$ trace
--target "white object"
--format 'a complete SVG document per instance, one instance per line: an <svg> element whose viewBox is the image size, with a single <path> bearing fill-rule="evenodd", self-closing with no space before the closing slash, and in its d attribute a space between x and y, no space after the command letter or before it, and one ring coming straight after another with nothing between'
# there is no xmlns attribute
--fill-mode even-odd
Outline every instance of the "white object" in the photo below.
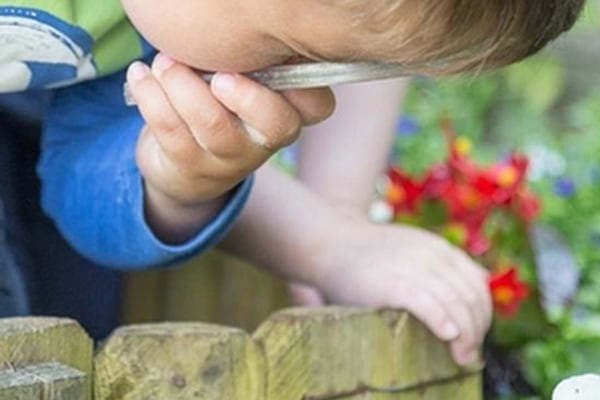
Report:
<svg viewBox="0 0 600 400"><path fill-rule="evenodd" d="M369 214L371 219L374 223L388 223L392 221L394 212L392 206L386 202L382 200L376 200L372 202L369 210Z"/></svg>
<svg viewBox="0 0 600 400"><path fill-rule="evenodd" d="M274 90L322 87L345 83L352 83L393 78L411 75L405 65L394 63L356 62L337 63L333 62L307 62L298 64L278 65L262 70L246 73L247 76ZM128 85L125 83L123 96L126 104L131 106L135 105L135 101L131 95ZM214 73L202 73L202 78L208 82L212 79Z"/></svg>
<svg viewBox="0 0 600 400"><path fill-rule="evenodd" d="M585 374L568 378L560 382L555 388L552 395L552 400L595 400L600 399L600 375L592 374Z"/></svg>

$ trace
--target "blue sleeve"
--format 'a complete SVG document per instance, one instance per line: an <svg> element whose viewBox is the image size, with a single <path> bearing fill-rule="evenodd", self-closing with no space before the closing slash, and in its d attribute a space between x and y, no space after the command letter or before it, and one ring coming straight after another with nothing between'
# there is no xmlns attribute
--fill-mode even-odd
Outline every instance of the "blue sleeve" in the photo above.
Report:
<svg viewBox="0 0 600 400"><path fill-rule="evenodd" d="M37 169L42 183L42 206L71 245L86 257L102 265L122 269L137 269L169 264L183 260L214 245L225 235L246 202L252 182L252 176L237 186L222 211L194 237L182 245L168 245L158 240L144 221L142 178L135 162L135 146L143 122L136 108L124 105L122 86L125 80L124 73L119 74L56 91L44 122L41 159Z"/></svg>

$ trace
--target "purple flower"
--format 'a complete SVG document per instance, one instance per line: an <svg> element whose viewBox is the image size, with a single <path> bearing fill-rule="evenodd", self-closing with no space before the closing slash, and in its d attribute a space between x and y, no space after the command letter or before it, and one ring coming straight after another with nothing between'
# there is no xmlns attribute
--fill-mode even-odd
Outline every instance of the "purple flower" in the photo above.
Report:
<svg viewBox="0 0 600 400"><path fill-rule="evenodd" d="M420 125L416 119L410 116L402 116L398 121L396 127L396 131L399 136L403 136L407 137L415 135L421 129Z"/></svg>
<svg viewBox="0 0 600 400"><path fill-rule="evenodd" d="M576 193L576 186L574 182L571 178L567 177L559 177L554 182L553 189L554 193L560 197L565 198L573 197Z"/></svg>

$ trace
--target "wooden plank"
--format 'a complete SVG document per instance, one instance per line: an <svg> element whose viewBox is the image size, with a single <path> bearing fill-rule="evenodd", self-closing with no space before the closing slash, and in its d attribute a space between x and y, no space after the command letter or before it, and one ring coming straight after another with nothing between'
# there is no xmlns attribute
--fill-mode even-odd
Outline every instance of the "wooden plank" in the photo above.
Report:
<svg viewBox="0 0 600 400"><path fill-rule="evenodd" d="M267 400L314 399L351 395L364 386L385 387L392 381L392 359L388 354L393 345L389 328L376 313L360 309L334 307L312 308L296 308L285 310L275 314L256 330L254 337L265 351L268 375L267 382Z"/></svg>
<svg viewBox="0 0 600 400"><path fill-rule="evenodd" d="M324 398L319 400L482 400L481 389L482 385L481 378L481 374L473 374L464 377L442 382L433 381L416 387L402 389L396 392L378 392L364 393L352 396L335 398Z"/></svg>
<svg viewBox="0 0 600 400"><path fill-rule="evenodd" d="M130 272L125 274L123 288L123 304L121 314L121 320L125 324L162 321L164 317L165 288L169 271L158 269L156 270L140 271Z"/></svg>
<svg viewBox="0 0 600 400"><path fill-rule="evenodd" d="M93 356L93 342L87 334L76 321L64 318L28 317L26 318L14 318L0 319L0 367L3 371L10 370L26 370L30 366L52 362L56 362L65 368L69 368L79 371L85 378L83 395L76 399L91 399L91 383ZM74 384L72 379L60 384L65 390L73 384L73 389L67 389L76 391L79 383Z"/></svg>
<svg viewBox="0 0 600 400"><path fill-rule="evenodd" d="M86 398L87 383L86 375L80 371L63 365L56 362L49 362L16 369L11 368L0 371L0 399L21 400L53 400L57 399L64 400L81 400Z"/></svg>
<svg viewBox="0 0 600 400"><path fill-rule="evenodd" d="M238 327L247 331L252 331L275 311L284 307L289 307L291 303L286 284L280 279L242 260L219 251L213 250L189 261L180 268L168 270L164 295L164 313L161 317L165 320L186 321L202 321Z"/></svg>
<svg viewBox="0 0 600 400"><path fill-rule="evenodd" d="M395 379L390 385L394 387L405 387L419 385L424 382L441 381L451 378L480 373L484 366L480 362L466 368L459 368L452 359L447 344L438 339L420 322L413 317L406 313L394 311L385 311L381 313L381 318L389 325L393 339L393 348L388 352L394 359L394 373Z"/></svg>
<svg viewBox="0 0 600 400"><path fill-rule="evenodd" d="M219 254L223 276L218 305L218 323L239 327L249 332L253 331L274 312L291 305L291 301L286 283L281 279L261 268L255 266L239 258L233 257L223 253Z"/></svg>
<svg viewBox="0 0 600 400"><path fill-rule="evenodd" d="M124 289L123 323L127 324L164 321L203 321L237 327L251 332L272 313L277 310L292 305L286 283L282 280L240 259L217 250L212 250L188 261L179 267L164 270L137 272L127 274Z"/></svg>
<svg viewBox="0 0 600 400"><path fill-rule="evenodd" d="M209 400L262 400L264 392L265 365L262 353L246 332L238 329L200 323L164 323L136 325L122 328L115 331L96 357L94 400L176 400L180 399Z"/></svg>
<svg viewBox="0 0 600 400"><path fill-rule="evenodd" d="M463 382L479 381L481 364L465 369L458 368L451 359L446 344L434 337L420 322L403 312L387 311L379 313L356 309L332 307L313 309L289 309L275 314L255 332L254 337L265 350L268 374L267 383L267 400L301 399L308 400L363 399L390 400L395 399L481 399L481 385L464 385ZM450 393L440 397L436 397L441 393ZM456 390L460 397L453 397Z"/></svg>
<svg viewBox="0 0 600 400"><path fill-rule="evenodd" d="M221 260L217 254L212 251L192 259L180 267L168 272L164 295L164 313L161 317L165 320L180 321L203 321L215 323L219 323L218 304L223 281Z"/></svg>
<svg viewBox="0 0 600 400"><path fill-rule="evenodd" d="M407 313L398 311L387 310L380 313L380 317L389 327L393 340L393 345L388 354L392 357L393 373L394 378L387 387L379 388L377 400L393 400L432 399L460 399L477 400L482 399L481 372L484 365L480 362L465 368L458 367L452 359L447 344L438 339L419 321Z"/></svg>

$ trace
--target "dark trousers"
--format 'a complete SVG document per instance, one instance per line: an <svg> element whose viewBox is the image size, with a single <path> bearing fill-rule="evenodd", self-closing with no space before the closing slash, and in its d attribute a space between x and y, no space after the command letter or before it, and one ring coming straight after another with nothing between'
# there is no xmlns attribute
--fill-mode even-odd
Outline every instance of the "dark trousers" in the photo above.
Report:
<svg viewBox="0 0 600 400"><path fill-rule="evenodd" d="M28 314L30 309L23 278L20 270L17 265L12 248L8 241L7 231L9 230L8 224L9 222L5 214L5 208L2 199L6 197L3 193L0 197L0 317L20 316ZM4 157L0 154L0 189L5 188L5 172ZM4 148L0 148L0 153L3 153Z"/></svg>
<svg viewBox="0 0 600 400"><path fill-rule="evenodd" d="M42 213L39 203L40 186L34 169L39 155L39 124L0 107L0 242L0 316L33 314L71 317L79 321L93 338L102 339L118 325L121 299L121 273L91 263L72 250L55 228L51 220Z"/></svg>

